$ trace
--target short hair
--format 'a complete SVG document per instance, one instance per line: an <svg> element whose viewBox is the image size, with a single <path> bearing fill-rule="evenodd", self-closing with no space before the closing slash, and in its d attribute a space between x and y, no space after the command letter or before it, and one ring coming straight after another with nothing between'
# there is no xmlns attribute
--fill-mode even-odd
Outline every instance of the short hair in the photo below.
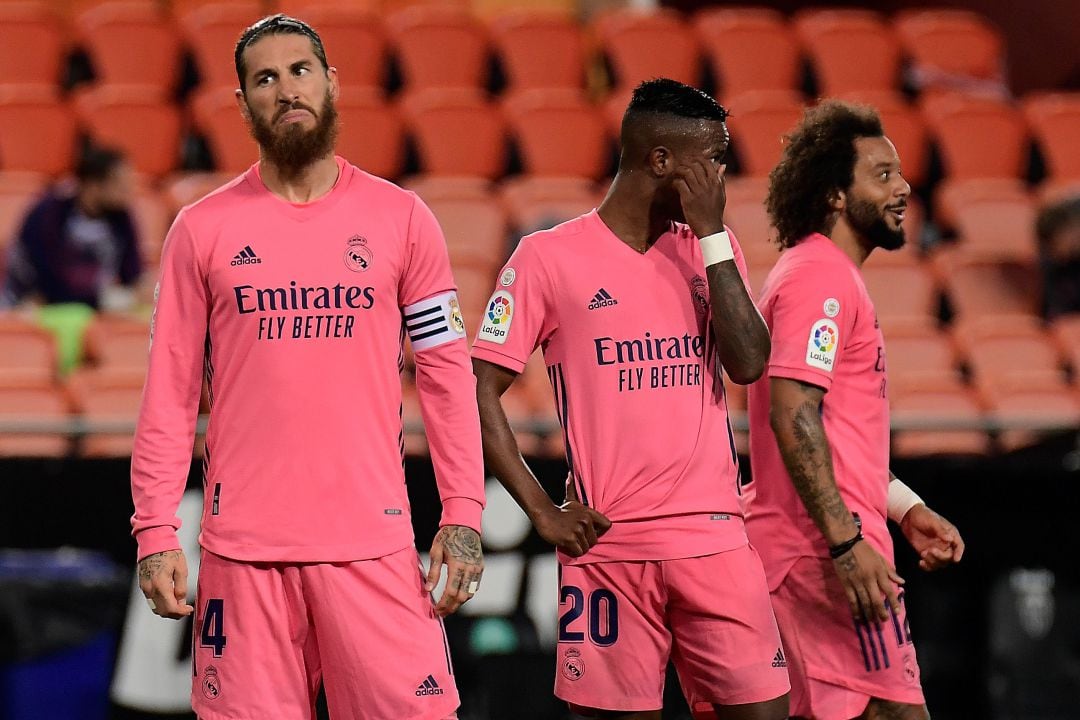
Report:
<svg viewBox="0 0 1080 720"><path fill-rule="evenodd" d="M75 166L75 176L81 183L90 182L100 182L105 180L112 174L115 169L126 161L125 155L119 150L111 147L91 146L82 152Z"/></svg>
<svg viewBox="0 0 1080 720"><path fill-rule="evenodd" d="M1080 196L1074 196L1053 203L1042 208L1037 215L1035 231L1039 244L1044 247L1050 243L1058 233L1075 223L1080 223Z"/></svg>
<svg viewBox="0 0 1080 720"><path fill-rule="evenodd" d="M641 82L635 89L622 121L621 136L625 145L629 127L645 115L668 115L691 119L701 119L723 122L728 116L727 110L708 94L698 89L672 79L660 78Z"/></svg>
<svg viewBox="0 0 1080 720"><path fill-rule="evenodd" d="M828 100L805 111L802 121L787 137L781 160L769 175L769 186L765 204L772 223L777 230L777 241L782 248L792 246L811 233L826 231L827 220L832 211L828 200L834 192L850 188L854 180L854 168L856 160L855 140L864 137L884 137L884 130L878 113L871 107L835 100Z"/></svg>
<svg viewBox="0 0 1080 720"><path fill-rule="evenodd" d="M235 47L234 59L237 75L241 89L246 90L245 78L246 72L246 64L243 58L244 50L263 36L293 34L305 36L311 41L314 53L321 63L325 71L329 69L325 51L321 38L311 26L301 20L281 13L273 15L262 18L244 30Z"/></svg>

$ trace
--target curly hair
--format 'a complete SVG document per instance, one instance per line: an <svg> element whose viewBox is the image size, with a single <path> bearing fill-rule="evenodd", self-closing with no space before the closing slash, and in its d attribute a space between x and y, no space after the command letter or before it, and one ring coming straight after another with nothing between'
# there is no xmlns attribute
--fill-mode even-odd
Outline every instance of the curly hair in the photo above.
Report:
<svg viewBox="0 0 1080 720"><path fill-rule="evenodd" d="M854 143L858 137L884 137L883 125L872 107L829 99L806 111L800 124L788 135L781 160L769 175L769 189L765 203L768 214L777 231L777 241L782 248L791 247L811 233L825 231L831 209L828 198L837 190L845 190L852 185L856 153Z"/></svg>

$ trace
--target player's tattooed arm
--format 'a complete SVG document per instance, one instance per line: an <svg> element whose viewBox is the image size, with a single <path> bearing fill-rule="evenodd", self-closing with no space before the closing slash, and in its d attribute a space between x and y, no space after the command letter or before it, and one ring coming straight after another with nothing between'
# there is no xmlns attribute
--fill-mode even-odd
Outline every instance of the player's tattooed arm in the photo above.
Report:
<svg viewBox="0 0 1080 720"><path fill-rule="evenodd" d="M192 613L194 608L186 603L188 571L184 554L178 550L168 550L147 556L138 563L138 577L140 589L148 600L153 611L163 617L178 619Z"/></svg>
<svg viewBox="0 0 1080 720"><path fill-rule="evenodd" d="M480 564L483 560L480 537L476 531L469 527L453 525L447 525L440 529L436 540L441 542L449 555L466 564Z"/></svg>
<svg viewBox="0 0 1080 720"><path fill-rule="evenodd" d="M447 525L442 527L433 540L430 555L431 561L425 588L429 592L434 589L438 582L444 562L447 569L447 581L442 596L435 609L440 616L445 616L454 612L474 595L479 589L483 571L483 556L479 533L472 528L456 525Z"/></svg>
<svg viewBox="0 0 1080 720"><path fill-rule="evenodd" d="M840 494L835 481L830 448L821 416L821 405L825 390L809 384L786 378L773 378L771 382L771 402L770 421L786 468L805 507L830 546L837 545L855 536L858 529Z"/></svg>
<svg viewBox="0 0 1080 720"><path fill-rule="evenodd" d="M709 287L712 325L717 344L718 358L732 380L739 384L748 384L760 378L764 372L771 350L771 344L768 328L750 296L735 261L715 263L706 269Z"/></svg>
<svg viewBox="0 0 1080 720"><path fill-rule="evenodd" d="M179 560L181 553L176 550L170 550L157 553L143 558L138 564L138 570L139 580L148 582L152 581L154 577L170 563Z"/></svg>

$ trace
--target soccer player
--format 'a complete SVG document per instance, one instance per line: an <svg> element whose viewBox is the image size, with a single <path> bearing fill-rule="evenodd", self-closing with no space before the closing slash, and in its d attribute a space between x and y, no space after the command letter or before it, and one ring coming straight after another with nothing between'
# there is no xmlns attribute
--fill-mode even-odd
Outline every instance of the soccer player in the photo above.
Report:
<svg viewBox="0 0 1080 720"><path fill-rule="evenodd" d="M140 585L156 614L173 619L194 613L193 707L201 718L311 718L319 684L323 681L333 717L379 720L456 718L458 697L441 617L456 610L478 589L482 567L479 534L483 495L482 452L468 349L443 236L431 212L415 195L365 173L334 154L338 79L314 30L300 21L276 14L244 30L235 50L238 105L260 147L260 161L241 176L179 213L165 243L147 379L132 458L133 533L138 543ZM414 544L402 459L401 390L402 344L407 334L415 352L416 376L444 512L425 578ZM187 605L187 567L177 539L176 511L188 474L203 368L212 409L206 439L201 566L195 607ZM448 580L437 606L430 595L446 564Z"/></svg>
<svg viewBox="0 0 1080 720"><path fill-rule="evenodd" d="M673 80L658 79L637 86L623 118L619 172L598 210L523 239L502 271L473 349L486 462L534 523L540 535L557 546L560 565L560 615L555 693L580 715L631 720L660 719L666 665L673 658L687 699L697 718L774 720L787 717L788 675L760 561L746 539L739 499L739 471L725 400L722 367L737 383L750 383L762 373L769 351L768 332L747 291L741 251L724 225L724 157L729 143L725 110L706 94ZM557 507L541 488L520 455L499 400L537 346L542 346L564 435L569 474L566 503Z"/></svg>
<svg viewBox="0 0 1080 720"><path fill-rule="evenodd" d="M903 603L902 579L895 572L887 519L895 520L918 553L922 568L931 570L959 561L965 547L955 527L930 509L890 472L886 355L874 308L860 275L860 267L874 249L896 250L904 244L902 224L910 188L900 172L900 160L873 109L830 100L809 111L787 142L780 164L772 171L766 205L784 250L762 289L759 306L771 332L772 351L766 376L749 387L751 464L756 496L751 502L747 530L764 563L791 675L792 716L828 720L928 717L919 680L919 670Z"/></svg>

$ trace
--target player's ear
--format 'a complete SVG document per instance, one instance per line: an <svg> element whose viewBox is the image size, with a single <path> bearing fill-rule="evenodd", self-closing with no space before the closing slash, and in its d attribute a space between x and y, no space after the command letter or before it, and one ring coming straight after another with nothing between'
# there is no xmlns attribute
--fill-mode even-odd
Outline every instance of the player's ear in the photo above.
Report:
<svg viewBox="0 0 1080 720"><path fill-rule="evenodd" d="M251 115L250 110L247 104L245 95L243 90L239 88L235 90L235 96L239 110L245 121L251 122Z"/></svg>
<svg viewBox="0 0 1080 720"><path fill-rule="evenodd" d="M339 96L340 89L340 85L337 68L331 65L326 71L327 76L329 83L329 93L332 100L337 101Z"/></svg>
<svg viewBox="0 0 1080 720"><path fill-rule="evenodd" d="M846 192L838 188L831 191L828 196L828 202L831 209L835 211L841 211L845 209L846 205Z"/></svg>
<svg viewBox="0 0 1080 720"><path fill-rule="evenodd" d="M656 179L667 177L675 168L674 157L670 150L663 146L658 146L653 148L649 151L647 164L649 169Z"/></svg>

